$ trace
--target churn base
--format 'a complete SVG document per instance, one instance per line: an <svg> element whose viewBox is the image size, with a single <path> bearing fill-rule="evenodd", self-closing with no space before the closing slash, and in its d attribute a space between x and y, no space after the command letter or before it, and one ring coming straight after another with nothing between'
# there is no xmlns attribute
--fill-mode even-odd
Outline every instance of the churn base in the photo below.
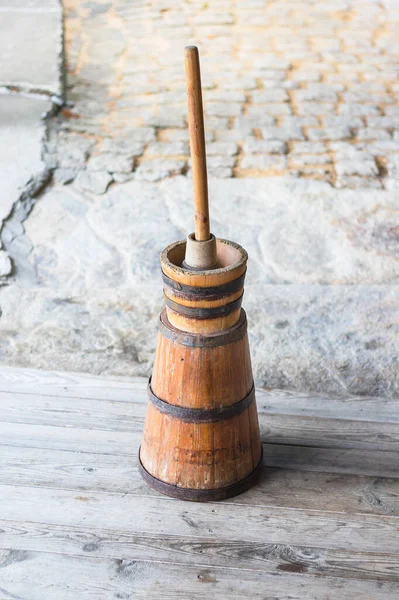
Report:
<svg viewBox="0 0 399 600"><path fill-rule="evenodd" d="M140 448L138 457L139 467L139 472L146 484L155 490L166 495L183 500L198 502L202 502L221 501L240 494L250 489L257 481L261 473L263 460L263 448L261 448L261 457L257 465L249 475L240 481L225 487L209 489L201 489L185 488L173 485L156 478L149 473L142 464L140 457Z"/></svg>

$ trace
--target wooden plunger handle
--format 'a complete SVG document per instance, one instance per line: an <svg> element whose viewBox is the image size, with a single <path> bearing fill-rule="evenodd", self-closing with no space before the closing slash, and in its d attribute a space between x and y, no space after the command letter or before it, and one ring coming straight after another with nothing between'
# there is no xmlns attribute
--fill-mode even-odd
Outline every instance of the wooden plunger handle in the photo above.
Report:
<svg viewBox="0 0 399 600"><path fill-rule="evenodd" d="M210 239L210 230L208 196L208 190L205 141L201 81L198 47L194 46L187 46L185 49L185 60L186 80L188 103L188 121L189 127L192 167L194 195L195 227L195 239L198 241L205 241Z"/></svg>

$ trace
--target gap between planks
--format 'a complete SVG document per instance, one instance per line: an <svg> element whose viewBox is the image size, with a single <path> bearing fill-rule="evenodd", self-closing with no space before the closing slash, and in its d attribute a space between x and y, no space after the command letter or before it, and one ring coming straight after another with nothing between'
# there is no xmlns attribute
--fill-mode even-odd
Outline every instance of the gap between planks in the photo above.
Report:
<svg viewBox="0 0 399 600"><path fill-rule="evenodd" d="M110 431L31 425L0 423L0 446L9 446L55 450L60 450L64 452L78 452L97 455L128 456L132 457L132 461L136 462L138 449L141 439L141 432ZM265 464L269 466L321 471L327 471L331 473L348 473L389 477L397 477L399 472L399 465L396 452L372 449L344 448L324 448L309 446L274 444L268 442L264 444L265 458Z"/></svg>
<svg viewBox="0 0 399 600"><path fill-rule="evenodd" d="M232 540L258 543L283 544L314 547L325 547L327 539L329 548L362 552L380 552L388 554L399 554L398 517L386 515L338 513L302 508L293 508L253 505L208 503L196 504L174 500L174 510L165 513L166 502L170 504L170 500L162 497L148 496L143 503L143 497L126 494L68 490L0 485L0 513L4 521L37 522L51 526L80 527L94 531L98 529L115 529L126 534L142 534L144 530L147 535L177 535L183 537L198 537L209 540Z"/></svg>
<svg viewBox="0 0 399 600"><path fill-rule="evenodd" d="M32 600L52 600L54 592L69 598L76 597L76 593L95 592L96 600L108 597L114 591L130 595L133 588L135 599L159 598L158 580L168 579L170 597L186 599L188 588L198 598L208 598L212 588L212 599L240 598L246 595L257 600L264 599L264 585L273 590L273 594L306 600L319 600L334 592L343 600L367 599L376 600L397 596L399 592L396 573L399 548L395 515L329 511L306 507L309 498L303 498L303 508L244 503L241 499L227 503L199 506L157 496L94 490L89 486L83 491L14 485L10 484L0 488L9 497L1 513L17 508L22 515L17 527L23 527L25 516L31 514L36 519L45 508L57 504L55 516L60 519L60 523L36 524L69 533L75 526L77 531L92 535L107 531L97 523L124 522L123 532L116 530L119 540L132 525L129 515L138 522L128 534L127 551L132 537L138 536L139 547L149 539L163 539L167 549L157 548L158 555L169 553L168 540L173 547L175 526L186 528L180 538L192 545L196 539L210 554L205 570L202 565L167 563L152 557L147 563L141 558L126 561L120 558L104 559L63 554L28 551L5 556L8 561L3 585L7 586L10 594L19 592L18 583L22 577L25 558L29 560L30 573L37 574L35 582L40 588ZM96 464L107 457L112 462L103 472L104 485L110 485L118 464L125 460L126 472L119 473L118 485L130 476L132 485L139 485L134 455L122 451L128 447L138 446L139 430L130 432L12 424L7 433L11 437L19 431L18 445L0 448L9 453L10 466L21 470L20 476L32 477L32 468L38 478L42 471L42 487L52 458L74 458L73 453L79 452L84 463ZM268 462L291 469L311 468L310 477L326 477L325 470L350 472L354 469L397 473L394 452L349 450L266 444ZM251 561L251 550L270 557L260 570L240 566L238 578L229 579L227 564L215 565L211 563L215 550L213 537L221 538L222 547L243 543L247 561ZM380 496L388 500L391 494L388 484L397 485L377 477L365 491L378 508ZM238 540L225 537L225 523L240 522L239 513L246 519L246 527L229 532L242 537ZM173 501L180 512L173 516L168 532L163 531L166 501ZM36 443L48 444L36 466L31 446L33 430ZM269 482L264 479L259 488L247 493L246 498L267 496ZM152 532L141 534L143 524L153 516ZM195 539L195 523L207 536ZM317 557L305 559L302 555L310 550L317 551ZM61 522L73 518L76 506L78 525ZM328 540L331 548L316 547L320 540ZM306 477L306 473L292 471L287 477ZM290 572L290 567L309 571L300 575ZM105 591L92 588L93 581L100 582ZM104 453L89 452L99 443ZM320 501L332 501L327 489ZM226 514L221 522L212 511ZM68 588L72 580L81 587L77 589ZM85 528L95 512L98 519ZM363 577L373 569L373 580ZM66 476L64 463L58 476ZM72 494L81 494L73 498L77 504L69 502ZM379 552L388 547L396 553ZM241 540L243 535L253 536L251 540ZM118 579L120 572L124 573L122 584ZM53 450L54 445L69 446ZM283 489L290 496L289 485ZM46 586L52 586L49 597ZM292 490L292 504L296 500ZM22 501L14 497L22 494ZM180 589L180 580L186 582ZM157 590L149 588L153 584Z"/></svg>
<svg viewBox="0 0 399 600"><path fill-rule="evenodd" d="M320 470L307 471L298 469L292 470L264 466L259 483L245 494L229 500L229 503L271 505L325 510L327 498L333 511L399 515L399 481L395 479L352 474L333 474ZM99 491L105 493L118 493L148 496L159 496L146 486L139 475L136 456L86 453L57 450L52 450L50 454L47 449L13 446L2 446L2 484L53 488L83 491Z"/></svg>
<svg viewBox="0 0 399 600"><path fill-rule="evenodd" d="M295 395L289 394L287 402L283 402L280 391L276 390L272 393L267 393L261 388L256 388L258 410L260 414L288 416L294 416L298 418L305 418L314 417L322 420L357 421L368 423L388 423L393 425L399 423L399 411L397 415L393 412L399 410L399 401L381 401L380 406L372 406L366 403L362 404L359 400L355 403L343 399L323 399L324 404L328 402L328 409L316 403L314 398L299 399ZM147 382L140 387L129 390L129 397L123 399L117 398L100 398L87 396L83 394L67 396L52 394L46 394L37 391L21 392L0 390L0 400L2 405L9 410L15 406L17 412L19 404L22 408L29 406L36 410L45 410L56 412L53 406L62 408L64 406L68 415L74 405L80 407L85 404L92 409L96 407L99 412L103 411L107 408L116 414L129 411L129 406L135 407L139 412L148 403ZM364 407L375 409L364 416ZM387 404L390 412L382 421ZM352 411L348 412L349 402L350 402ZM287 400L287 394L283 397Z"/></svg>
<svg viewBox="0 0 399 600"><path fill-rule="evenodd" d="M185 600L190 597L199 600L225 600L227 596L232 600L241 600L245 596L255 600L286 598L294 600L324 600L330 597L338 597L342 600L385 600L389 597L396 597L399 592L399 586L393 582L346 579L331 577L315 577L310 575L280 572L270 573L258 571L229 569L216 567L209 569L140 560L87 558L83 562L81 557L43 553L13 551L4 558L9 563L2 576L1 587L13 598L19 598L29 590L29 600L51 600L55 597L65 600L74 599L82 595L100 600L107 600L111 597L121 597L132 600L158 600L162 598ZM272 596L266 596L268 590L272 590ZM24 565L29 560L29 571Z"/></svg>
<svg viewBox="0 0 399 600"><path fill-rule="evenodd" d="M244 540L208 540L198 537L185 537L174 535L149 535L144 533L132 534L104 529L89 530L83 527L61 526L27 522L0 521L3 534L0 540L0 547L6 550L10 548L21 550L82 557L111 558L129 557L130 560L139 560L176 565L190 565L199 568L210 568L214 567L241 570L268 572L294 572L315 575L374 581L399 581L399 555L395 554L349 551L324 547L311 548L307 546L248 542Z"/></svg>
<svg viewBox="0 0 399 600"><path fill-rule="evenodd" d="M0 420L0 424L4 429L4 424L49 426L67 429L71 428L115 432L142 433L147 400L140 403L123 403L106 400L99 401L85 398L72 398L48 397L28 395L16 396L11 393L0 393L2 409ZM363 448L367 450L399 451L399 423L388 422L321 417L308 414L295 415L258 411L262 441L273 444L286 444L298 446L314 446L322 448Z"/></svg>
<svg viewBox="0 0 399 600"><path fill-rule="evenodd" d="M100 400L108 400L128 403L132 402L147 403L146 390L148 379L141 377L133 377L97 376L83 373L51 372L29 369L8 368L4 367L0 369L0 391L18 394L35 395L39 393L43 396ZM262 412L276 412L280 414L309 414L320 417L335 418L338 410L342 419L351 419L390 422L399 422L399 399L361 396L339 396L274 389L257 388L258 409ZM137 397L133 399L131 393L137 393ZM72 395L66 395L66 390Z"/></svg>

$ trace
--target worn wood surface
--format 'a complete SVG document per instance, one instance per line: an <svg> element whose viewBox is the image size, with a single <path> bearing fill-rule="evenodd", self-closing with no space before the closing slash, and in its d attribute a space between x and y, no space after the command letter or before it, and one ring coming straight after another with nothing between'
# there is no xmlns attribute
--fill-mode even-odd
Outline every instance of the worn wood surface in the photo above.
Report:
<svg viewBox="0 0 399 600"><path fill-rule="evenodd" d="M146 380L56 373L3 368L0 377L0 600L68 600L83 597L94 599L230 599L371 600L399 598L399 485L398 478L399 401L370 398L337 398L260 389L257 393L265 466L259 485L245 494L221 503L195 504L164 497L147 488L139 476L136 463L146 404Z"/></svg>
<svg viewBox="0 0 399 600"><path fill-rule="evenodd" d="M248 489L259 472L262 450L256 404L245 313L241 306L244 278L238 274L246 257L246 252L236 244L224 243L219 240L218 247L225 247L226 266L219 260L219 268L207 275L206 271L196 273L202 285L185 287L173 277L165 277L165 268L171 261L170 255L165 259L162 253L161 260L165 289L171 289L175 297L173 301L165 294L166 307L161 314L150 387L150 401L147 407L139 456L143 476L149 485L174 497L187 500L222 500ZM205 286L206 278L217 276L217 271L238 272L231 286L223 289ZM189 46L186 50L187 65L199 67L197 49ZM203 300L227 302L218 306L202 307L197 304ZM235 301L229 302L229 294L242 292ZM196 346L192 346L192 333L195 334ZM174 262L175 269L179 269L179 262ZM214 335L204 338L205 333ZM200 84L199 77L194 85Z"/></svg>
<svg viewBox="0 0 399 600"><path fill-rule="evenodd" d="M215 490L221 490L247 480L259 465L262 453L256 404L254 400L252 367L246 327L242 327L239 338L227 344L223 343L225 331L223 326L214 336L215 347L207 347L203 344L195 348L188 346L178 338L170 338L175 331L165 315L164 327L158 333L155 356L150 385L153 396L181 409L211 411L232 408L249 397L252 401L239 413L216 421L196 422L166 413L150 402L147 408L139 459L145 470L153 479L150 485L156 480L172 486L166 493L185 499L193 498L191 490L209 490L207 500L215 500ZM203 333L203 324L207 319L190 317L191 328L196 334ZM242 322L246 325L245 314L239 307ZM212 317L208 321L213 323L219 320Z"/></svg>
<svg viewBox="0 0 399 600"><path fill-rule="evenodd" d="M189 46L185 48L185 64L188 110L188 120L190 140L193 185L194 195L194 211L195 239L199 241L205 241L210 239L210 225L208 199L208 191L206 157L204 122L199 54L198 48L194 46Z"/></svg>

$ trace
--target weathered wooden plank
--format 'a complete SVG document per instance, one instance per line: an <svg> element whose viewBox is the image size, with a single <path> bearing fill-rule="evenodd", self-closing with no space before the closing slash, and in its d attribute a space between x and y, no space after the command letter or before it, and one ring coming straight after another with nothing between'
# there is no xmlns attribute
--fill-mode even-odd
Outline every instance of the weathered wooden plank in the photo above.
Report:
<svg viewBox="0 0 399 600"><path fill-rule="evenodd" d="M309 446L313 446L321 448L356 448L368 450L393 451L399 452L399 424L377 422L319 418L306 415L302 416L294 415L265 414L259 413L259 419L262 442L274 444L283 444Z"/></svg>
<svg viewBox="0 0 399 600"><path fill-rule="evenodd" d="M348 475L269 468L265 466L259 483L247 493L229 500L229 502L264 506L269 505L281 507L315 510L325 510L327 506L330 511L399 515L399 480L355 475ZM31 448L2 446L0 450L1 460L0 464L1 482L8 485L39 486L84 491L99 491L123 493L144 496L159 496L144 484L138 472L136 456L71 452Z"/></svg>
<svg viewBox="0 0 399 600"><path fill-rule="evenodd" d="M28 522L0 521L0 548L39 552L50 552L86 557L117 558L127 555L132 560L142 560L207 567L233 567L239 569L249 569L272 573L280 572L293 573L304 573L326 577L340 577L352 579L382 580L399 582L399 555L372 552L362 553L355 550L350 551L320 547L316 548L283 544L257 543L235 540L203 539L199 537L183 537L175 535L152 535L139 532L130 534L125 532L100 529L91 530L84 528Z"/></svg>
<svg viewBox="0 0 399 600"><path fill-rule="evenodd" d="M258 410L265 413L315 416L322 418L329 418L345 420L360 420L399 423L399 398L389 398L362 396L338 396L278 389L257 388L257 394Z"/></svg>
<svg viewBox="0 0 399 600"><path fill-rule="evenodd" d="M73 397L81 398L106 399L130 402L132 393L145 391L148 380L142 377L100 376L85 373L63 372L5 367L0 367L0 391L24 394L41 394L45 396L58 396L66 398Z"/></svg>
<svg viewBox="0 0 399 600"><path fill-rule="evenodd" d="M371 450L323 448L300 446L292 446L280 444L263 444L264 452L264 461L266 465L274 467L315 471L322 471L332 473L347 473L397 478L399 474L399 463L397 453Z"/></svg>
<svg viewBox="0 0 399 600"><path fill-rule="evenodd" d="M76 452L83 452L109 454L123 454L136 456L142 435L124 431L115 431L48 426L13 423L0 423L0 456L1 454L1 445L8 445L22 447L45 448L49 450L60 450Z"/></svg>
<svg viewBox="0 0 399 600"><path fill-rule="evenodd" d="M10 423L0 423L0 457L2 445L98 454L126 455L132 456L135 461L141 440L141 432L112 431L30 425ZM286 446L282 444L264 444L265 466L282 467L288 469L297 469L335 473L347 473L386 477L398 477L399 465L396 453L373 450L323 448L300 446Z"/></svg>
<svg viewBox="0 0 399 600"><path fill-rule="evenodd" d="M125 402L79 398L69 398L0 392L0 404L2 408L0 418L3 423L12 423L35 424L42 426L72 427L116 431L142 432L146 405L143 399L147 393L142 389L137 395L132 394L132 402ZM399 451L399 423L390 422L386 423L362 420L358 421L316 417L307 414L303 415L275 414L258 412L262 441L274 444L278 443L321 447L354 448L395 451Z"/></svg>
<svg viewBox="0 0 399 600"><path fill-rule="evenodd" d="M397 597L399 590L399 539L397 535L399 510L399 482L380 475L398 476L399 411L397 401L368 398L330 398L278 391L258 390L260 420L267 466L259 485L246 494L222 504L193 505L157 495L143 484L137 473L137 454L146 403L145 379L105 378L88 375L49 373L30 370L0 369L0 466L1 472L0 501L1 527L0 547L17 549L0 557L0 598L26 598L27 588L31 599L91 597L100 600L117 594L126 598L158 598L162 581L162 598L242 598L264 599L270 589L273 598L324 599L338 596L343 599ZM378 476L348 475L352 473L364 473Z"/></svg>
<svg viewBox="0 0 399 600"><path fill-rule="evenodd" d="M146 394L147 378L139 377L98 376L81 373L73 373L51 372L39 370L2 367L0 371L0 392L70 398L103 399L124 402L146 403L147 399ZM318 416L324 418L338 418L342 420L360 420L399 423L399 399L361 396L328 396L321 394L283 390L257 388L258 410L262 413Z"/></svg>
<svg viewBox="0 0 399 600"><path fill-rule="evenodd" d="M37 369L14 367L2 366L0 369L0 390L5 388L24 391L30 391L34 386L42 385L51 390L52 386L61 390L67 386L76 387L85 387L103 389L105 383L107 388L124 388L129 387L136 381L141 381L145 378L139 377L130 377L107 375L96 375L88 373L79 372L49 371L42 369Z"/></svg>
<svg viewBox="0 0 399 600"><path fill-rule="evenodd" d="M68 398L57 396L48 396L40 394L20 394L12 392L0 392L1 422L46 425L65 427L72 427L121 431L137 431L143 429L144 419L147 403L147 391L140 390L141 401L137 402L133 393L129 402L124 402L102 399L102 400L86 398Z"/></svg>
<svg viewBox="0 0 399 600"><path fill-rule="evenodd" d="M243 540L255 543L284 544L315 547L325 547L366 552L399 553L398 517L351 514L252 505L250 509L239 504L231 503L227 506L219 503L195 504L162 497L142 497L130 495L96 492L79 493L73 490L63 490L28 487L0 486L0 513L4 520L36 522L63 526L84 527L94 531L98 528L120 531L131 534L144 533L154 535L173 535L223 540Z"/></svg>
<svg viewBox="0 0 399 600"><path fill-rule="evenodd" d="M338 597L342 600L385 600L396 597L399 593L399 585L393 582L373 581L327 577L315 577L305 574L288 573L283 571L272 574L255 570L240 570L228 568L182 565L149 562L123 557L115 559L97 558L85 558L49 553L39 553L21 550L5 550L0 558L0 567L3 566L0 588L3 598L17 600L55 600L75 600L79 597L106 600L113 598L123 598L127 600L185 600L189 599L204 600L218 600L250 598L254 600L324 600Z"/></svg>

